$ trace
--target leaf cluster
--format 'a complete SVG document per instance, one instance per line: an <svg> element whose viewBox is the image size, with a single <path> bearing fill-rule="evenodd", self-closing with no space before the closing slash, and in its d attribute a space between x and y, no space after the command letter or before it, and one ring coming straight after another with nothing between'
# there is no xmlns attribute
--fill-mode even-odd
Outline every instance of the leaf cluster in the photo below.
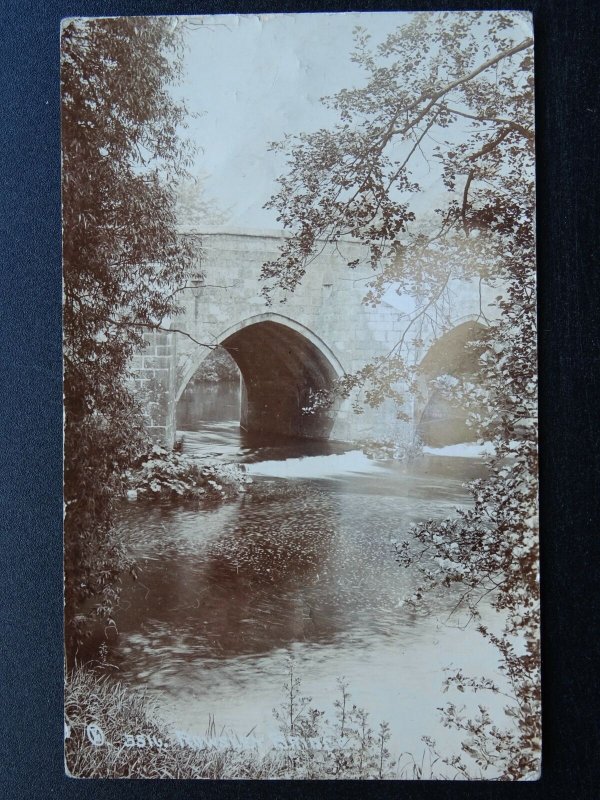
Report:
<svg viewBox="0 0 600 800"><path fill-rule="evenodd" d="M130 477L130 484L141 498L162 499L192 498L206 500L222 500L244 491L245 486L253 481L238 465L213 465L204 463L196 457L174 452L170 452L154 444L151 450L142 461L139 467Z"/></svg>

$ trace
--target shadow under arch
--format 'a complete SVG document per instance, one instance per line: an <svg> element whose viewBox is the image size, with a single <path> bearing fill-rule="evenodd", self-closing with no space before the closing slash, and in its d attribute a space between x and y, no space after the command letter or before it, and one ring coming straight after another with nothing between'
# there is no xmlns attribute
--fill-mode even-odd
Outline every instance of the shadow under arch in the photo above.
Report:
<svg viewBox="0 0 600 800"><path fill-rule="evenodd" d="M421 361L419 367L421 390L425 400L416 410L416 431L423 443L428 446L437 447L474 441L477 433L466 424L468 412L465 407L449 400L440 390L431 385L434 380L444 375L460 378L474 376L479 366L479 358L483 350L483 344L477 345L488 328L476 320L469 319L453 327L433 343Z"/></svg>
<svg viewBox="0 0 600 800"><path fill-rule="evenodd" d="M335 380L345 374L343 367L333 352L317 335L297 321L279 314L263 313L246 319L228 328L215 338L214 343L226 349L240 369L243 380L240 424L247 431L305 438L324 439L329 437L337 411L337 404L308 413L304 412L315 392L328 391ZM210 351L205 348L198 348L176 393L176 403L194 374Z"/></svg>

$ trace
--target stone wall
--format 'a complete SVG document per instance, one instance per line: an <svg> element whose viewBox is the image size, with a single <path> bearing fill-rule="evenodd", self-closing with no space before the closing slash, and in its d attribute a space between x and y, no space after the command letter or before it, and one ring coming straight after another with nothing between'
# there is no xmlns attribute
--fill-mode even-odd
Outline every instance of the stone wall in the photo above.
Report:
<svg viewBox="0 0 600 800"><path fill-rule="evenodd" d="M143 335L146 346L142 352L134 356L131 368L135 390L141 402L144 413L146 428L154 441L172 445L175 435L175 405L173 401L176 388L176 366L177 362L176 345L176 334L164 331L149 331Z"/></svg>

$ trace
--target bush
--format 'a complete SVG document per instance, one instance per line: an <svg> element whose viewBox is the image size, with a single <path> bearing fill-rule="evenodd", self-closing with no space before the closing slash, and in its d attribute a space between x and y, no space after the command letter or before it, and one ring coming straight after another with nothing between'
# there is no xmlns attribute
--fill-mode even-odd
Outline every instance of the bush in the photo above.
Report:
<svg viewBox="0 0 600 800"><path fill-rule="evenodd" d="M421 441L417 437L411 442L401 442L393 439L383 440L364 440L358 443L368 458L378 460L411 461L423 455L423 446Z"/></svg>
<svg viewBox="0 0 600 800"><path fill-rule="evenodd" d="M137 470L130 475L130 484L139 496L147 498L173 499L180 498L195 498L209 500L220 500L231 498L244 491L247 484L252 483L252 479L239 465L210 465L193 456L168 451L155 444Z"/></svg>
<svg viewBox="0 0 600 800"><path fill-rule="evenodd" d="M388 722L381 722L376 733L371 727L367 710L350 703L348 684L342 677L337 680L339 696L334 702L334 721L329 720L322 711L310 706L312 698L302 694L300 677L295 674L293 659L288 660L288 675L283 687L284 702L273 713L282 734L289 773L289 777L304 779L381 779L398 777L393 770L397 765L386 745L391 737Z"/></svg>

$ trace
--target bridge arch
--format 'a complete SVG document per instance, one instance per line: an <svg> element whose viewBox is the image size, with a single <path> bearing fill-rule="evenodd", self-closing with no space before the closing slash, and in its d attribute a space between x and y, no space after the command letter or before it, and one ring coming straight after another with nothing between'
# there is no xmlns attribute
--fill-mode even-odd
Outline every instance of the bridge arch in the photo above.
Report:
<svg viewBox="0 0 600 800"><path fill-rule="evenodd" d="M419 364L421 400L415 406L415 421L417 433L425 445L438 447L472 441L476 438L475 432L466 425L467 409L449 400L432 384L435 379L444 375L461 378L476 374L481 349L471 345L483 336L487 327L473 317L467 318L463 317L461 321L436 340L431 346Z"/></svg>
<svg viewBox="0 0 600 800"><path fill-rule="evenodd" d="M336 379L345 374L344 368L335 354L314 332L292 318L270 312L266 312L245 319L227 328L214 338L214 344L224 347L238 365L243 378L241 425L251 432L264 432L308 438L329 438L335 419L338 404L309 413L304 411L314 393L328 390ZM210 351L199 346L194 352L175 394L176 404L194 374Z"/></svg>

